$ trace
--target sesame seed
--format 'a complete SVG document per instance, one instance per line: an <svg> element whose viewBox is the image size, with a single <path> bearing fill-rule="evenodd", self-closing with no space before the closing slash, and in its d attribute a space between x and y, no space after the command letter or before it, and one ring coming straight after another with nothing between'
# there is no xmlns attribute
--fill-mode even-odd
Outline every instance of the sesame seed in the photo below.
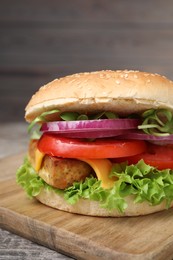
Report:
<svg viewBox="0 0 173 260"><path fill-rule="evenodd" d="M104 78L104 74L100 74L99 76L100 78Z"/></svg>
<svg viewBox="0 0 173 260"><path fill-rule="evenodd" d="M74 74L74 77L78 78L82 75L79 74Z"/></svg>
<svg viewBox="0 0 173 260"><path fill-rule="evenodd" d="M116 80L116 84L118 84L119 86L120 82L119 80L118 80Z"/></svg>

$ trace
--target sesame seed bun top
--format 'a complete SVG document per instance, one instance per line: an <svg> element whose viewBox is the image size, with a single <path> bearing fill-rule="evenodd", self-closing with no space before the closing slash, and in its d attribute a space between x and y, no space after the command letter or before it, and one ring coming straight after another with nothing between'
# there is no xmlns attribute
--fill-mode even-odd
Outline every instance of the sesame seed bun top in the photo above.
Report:
<svg viewBox="0 0 173 260"><path fill-rule="evenodd" d="M110 111L115 112L121 115L127 115L133 113L139 113L151 108L168 108L173 112L173 82L169 80L165 77L157 74L127 70L118 70L116 71L107 70L101 71L74 74L55 80L42 87L34 94L26 107L25 119L29 122L42 113L54 109L59 109L61 112L66 111L72 111L93 113L103 111Z"/></svg>

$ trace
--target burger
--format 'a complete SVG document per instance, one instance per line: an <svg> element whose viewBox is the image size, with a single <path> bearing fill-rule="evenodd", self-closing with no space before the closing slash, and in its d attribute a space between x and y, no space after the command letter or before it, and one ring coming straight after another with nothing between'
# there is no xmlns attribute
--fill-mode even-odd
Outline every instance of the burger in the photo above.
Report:
<svg viewBox="0 0 173 260"><path fill-rule="evenodd" d="M21 185L28 195L35 198L42 203L53 208L68 212L93 216L103 216L112 217L144 215L168 209L173 206L173 82L161 75L137 71L125 70L114 71L106 70L94 72L80 73L57 79L40 88L32 97L26 107L25 119L29 124L28 128L30 135L27 154L22 165L17 171L17 183Z"/></svg>

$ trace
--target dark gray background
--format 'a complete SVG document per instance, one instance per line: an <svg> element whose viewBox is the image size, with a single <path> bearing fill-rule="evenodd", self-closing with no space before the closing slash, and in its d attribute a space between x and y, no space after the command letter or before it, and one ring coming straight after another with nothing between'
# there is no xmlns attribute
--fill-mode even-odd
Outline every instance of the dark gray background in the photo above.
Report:
<svg viewBox="0 0 173 260"><path fill-rule="evenodd" d="M33 93L42 85L56 78L77 72L107 69L135 69L161 73L173 80L173 1L169 0L147 0L143 1L135 0L88 0L84 1L78 0L7 0L0 0L0 122L7 122L24 121L24 107Z"/></svg>

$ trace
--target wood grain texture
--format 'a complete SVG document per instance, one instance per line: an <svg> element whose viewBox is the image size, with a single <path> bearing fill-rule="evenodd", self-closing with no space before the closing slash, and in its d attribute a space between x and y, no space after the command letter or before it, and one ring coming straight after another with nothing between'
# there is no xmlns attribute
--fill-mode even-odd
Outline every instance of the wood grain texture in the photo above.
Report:
<svg viewBox="0 0 173 260"><path fill-rule="evenodd" d="M163 74L173 79L172 73L173 61L173 52L172 48L173 36L173 2L169 0L149 1L151 0L141 1L135 0L131 1L125 0L91 0L85 1L75 0L71 1L65 0L24 0L1 0L0 17L0 90L1 91L0 100L0 118L0 122L15 121L23 121L23 110L27 102L33 93L42 85L55 78L70 74L77 72L98 70L105 69L136 69Z"/></svg>
<svg viewBox="0 0 173 260"><path fill-rule="evenodd" d="M173 259L173 226L172 217L173 209L166 211L141 217L109 218L90 217L72 214L46 207L35 200L28 199L20 187L15 182L15 169L21 164L23 155L21 154L0 160L0 172L1 176L0 183L0 226L5 229L55 250L79 259L143 259ZM4 167L8 162L8 168Z"/></svg>
<svg viewBox="0 0 173 260"><path fill-rule="evenodd" d="M68 257L55 251L28 240L3 229L0 229L0 260L29 260L33 259L42 260L55 260L53 259L59 260L59 259L63 260L72 259ZM27 132L27 125L22 123L14 123L16 124L10 123L4 124L0 123L0 157L1 159L11 155L19 153L25 151L28 143ZM11 177L6 175L8 174L7 167L9 160L7 159L5 163L4 167L1 167L1 175L0 179L6 179ZM16 164L15 161L13 166L11 163L11 167L15 167L13 168L16 169ZM1 212L0 214L0 220L1 218Z"/></svg>

